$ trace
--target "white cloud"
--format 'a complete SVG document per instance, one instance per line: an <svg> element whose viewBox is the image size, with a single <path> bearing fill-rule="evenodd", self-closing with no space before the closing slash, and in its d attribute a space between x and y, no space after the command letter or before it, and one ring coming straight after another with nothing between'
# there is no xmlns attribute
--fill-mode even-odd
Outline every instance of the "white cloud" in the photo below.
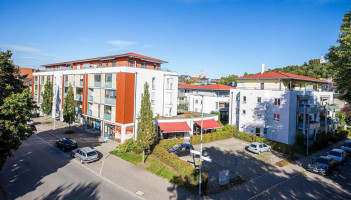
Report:
<svg viewBox="0 0 351 200"><path fill-rule="evenodd" d="M25 46L9 44L2 44L4 45L0 45L14 51L18 51L34 54L44 56L55 56L53 55L44 53L43 50L38 49L36 48Z"/></svg>
<svg viewBox="0 0 351 200"><path fill-rule="evenodd" d="M107 42L107 43L118 47L121 48L127 47L128 46L135 45L138 43L131 41L115 40L110 40L108 41Z"/></svg>

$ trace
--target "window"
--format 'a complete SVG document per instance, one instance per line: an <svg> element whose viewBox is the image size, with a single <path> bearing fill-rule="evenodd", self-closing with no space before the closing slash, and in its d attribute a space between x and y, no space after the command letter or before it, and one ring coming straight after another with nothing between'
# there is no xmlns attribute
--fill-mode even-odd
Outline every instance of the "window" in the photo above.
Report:
<svg viewBox="0 0 351 200"><path fill-rule="evenodd" d="M101 82L101 75L100 74L96 74L94 77L95 82Z"/></svg>
<svg viewBox="0 0 351 200"><path fill-rule="evenodd" d="M115 99L116 97L116 90L105 90L105 98L111 98Z"/></svg>
<svg viewBox="0 0 351 200"><path fill-rule="evenodd" d="M258 127L256 127L256 136L260 136L261 129Z"/></svg>
<svg viewBox="0 0 351 200"><path fill-rule="evenodd" d="M261 97L257 97L257 102L260 103L261 103Z"/></svg>
<svg viewBox="0 0 351 200"><path fill-rule="evenodd" d="M280 121L280 115L278 114L274 114L274 120L276 121Z"/></svg>
<svg viewBox="0 0 351 200"><path fill-rule="evenodd" d="M81 65L79 64L77 64L77 69L81 69Z"/></svg>
<svg viewBox="0 0 351 200"><path fill-rule="evenodd" d="M99 67L102 67L102 62L99 62L98 66L99 64Z"/></svg>
<svg viewBox="0 0 351 200"><path fill-rule="evenodd" d="M112 74L105 74L105 88L111 88L112 86Z"/></svg>
<svg viewBox="0 0 351 200"><path fill-rule="evenodd" d="M219 107L219 102L216 102L216 109L220 108Z"/></svg>
<svg viewBox="0 0 351 200"><path fill-rule="evenodd" d="M130 60L129 62L129 66L134 67L135 65L135 61L134 60Z"/></svg>
<svg viewBox="0 0 351 200"><path fill-rule="evenodd" d="M246 102L246 96L243 96L243 104L247 103Z"/></svg>
<svg viewBox="0 0 351 200"><path fill-rule="evenodd" d="M195 104L198 104L198 100L195 100Z"/></svg>
<svg viewBox="0 0 351 200"><path fill-rule="evenodd" d="M142 62L141 64L141 68L147 68L147 63L146 62Z"/></svg>
<svg viewBox="0 0 351 200"><path fill-rule="evenodd" d="M166 88L170 90L173 88L173 79L171 78L167 78L166 83Z"/></svg>
<svg viewBox="0 0 351 200"><path fill-rule="evenodd" d="M155 77L153 77L152 80L152 89L155 89Z"/></svg>
<svg viewBox="0 0 351 200"><path fill-rule="evenodd" d="M246 110L243 110L243 114L245 115L246 114Z"/></svg>
<svg viewBox="0 0 351 200"><path fill-rule="evenodd" d="M260 87L260 89L264 89L264 82L261 82Z"/></svg>
<svg viewBox="0 0 351 200"><path fill-rule="evenodd" d="M112 110L111 106L106 106L105 104L104 109L104 113L107 114L111 114L111 110Z"/></svg>
<svg viewBox="0 0 351 200"><path fill-rule="evenodd" d="M151 95L151 104L154 105L155 103L155 92L152 92Z"/></svg>
<svg viewBox="0 0 351 200"><path fill-rule="evenodd" d="M267 134L268 130L268 128L264 128L264 134Z"/></svg>
<svg viewBox="0 0 351 200"><path fill-rule="evenodd" d="M280 98L275 98L275 105L280 106Z"/></svg>
<svg viewBox="0 0 351 200"><path fill-rule="evenodd" d="M112 67L115 67L116 65L116 61L112 61Z"/></svg>
<svg viewBox="0 0 351 200"><path fill-rule="evenodd" d="M105 63L105 67L108 67L109 63L108 61L106 62Z"/></svg>
<svg viewBox="0 0 351 200"><path fill-rule="evenodd" d="M240 97L238 95L236 98L237 101L240 101Z"/></svg>
<svg viewBox="0 0 351 200"><path fill-rule="evenodd" d="M41 82L44 83L44 81L45 77L43 76L41 76Z"/></svg>

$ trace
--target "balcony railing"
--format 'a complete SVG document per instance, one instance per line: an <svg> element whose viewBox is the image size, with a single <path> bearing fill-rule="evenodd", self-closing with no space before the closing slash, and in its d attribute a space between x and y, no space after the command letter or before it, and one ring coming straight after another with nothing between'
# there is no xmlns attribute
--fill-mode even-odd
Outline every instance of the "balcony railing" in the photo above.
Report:
<svg viewBox="0 0 351 200"><path fill-rule="evenodd" d="M105 104L115 105L116 103L116 98L115 97L113 98L106 98L105 96Z"/></svg>
<svg viewBox="0 0 351 200"><path fill-rule="evenodd" d="M111 114L109 114L105 113L104 115L104 119L109 120L111 120Z"/></svg>
<svg viewBox="0 0 351 200"><path fill-rule="evenodd" d="M76 100L81 101L82 101L82 95L80 94L76 94Z"/></svg>
<svg viewBox="0 0 351 200"><path fill-rule="evenodd" d="M94 87L101 87L101 82L94 82Z"/></svg>
<svg viewBox="0 0 351 200"><path fill-rule="evenodd" d="M105 82L105 88L112 88L112 82Z"/></svg>
<svg viewBox="0 0 351 200"><path fill-rule="evenodd" d="M88 116L92 116L92 110L88 110L87 112Z"/></svg>
<svg viewBox="0 0 351 200"><path fill-rule="evenodd" d="M306 113L315 113L320 112L320 107L315 106L311 107L312 106L306 106ZM304 106L300 106L298 109L299 114L300 113L304 113Z"/></svg>
<svg viewBox="0 0 351 200"><path fill-rule="evenodd" d="M92 102L93 100L93 96L88 96L88 101Z"/></svg>

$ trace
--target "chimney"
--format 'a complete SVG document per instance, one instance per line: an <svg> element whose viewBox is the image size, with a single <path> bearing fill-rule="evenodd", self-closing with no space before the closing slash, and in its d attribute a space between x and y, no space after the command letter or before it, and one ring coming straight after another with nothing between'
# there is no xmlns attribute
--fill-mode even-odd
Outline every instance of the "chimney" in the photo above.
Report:
<svg viewBox="0 0 351 200"><path fill-rule="evenodd" d="M261 74L265 73L264 72L264 69L265 65L263 62L261 65Z"/></svg>

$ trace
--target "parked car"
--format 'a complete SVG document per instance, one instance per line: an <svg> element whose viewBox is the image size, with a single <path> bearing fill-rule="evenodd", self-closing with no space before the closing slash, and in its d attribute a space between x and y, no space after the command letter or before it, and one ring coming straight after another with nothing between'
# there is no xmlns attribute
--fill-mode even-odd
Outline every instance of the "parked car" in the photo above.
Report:
<svg viewBox="0 0 351 200"><path fill-rule="evenodd" d="M252 152L254 153L261 154L259 153L269 151L271 150L271 146L264 144L265 143L253 142L255 143L251 143L248 147L247 150Z"/></svg>
<svg viewBox="0 0 351 200"><path fill-rule="evenodd" d="M178 155L179 156L183 156L190 155L190 150L194 150L193 146L191 144L183 143L181 144L179 144L174 146L168 150L169 153Z"/></svg>
<svg viewBox="0 0 351 200"><path fill-rule="evenodd" d="M58 148L62 148L63 151L70 150L72 150L78 148L78 145L76 141L70 138L61 138L60 140L56 141L56 145Z"/></svg>
<svg viewBox="0 0 351 200"><path fill-rule="evenodd" d="M78 159L82 164L84 163L93 162L99 159L98 153L96 151L89 147L82 147L84 148L80 148L73 150L72 149L71 155L74 159L74 157Z"/></svg>
<svg viewBox="0 0 351 200"><path fill-rule="evenodd" d="M351 140L346 140L341 147L341 149L343 149L350 157L351 153Z"/></svg>
<svg viewBox="0 0 351 200"><path fill-rule="evenodd" d="M328 156L334 158L337 162L338 164L342 164L346 161L347 155L347 154L344 150L340 149L335 149L331 150L328 154Z"/></svg>
<svg viewBox="0 0 351 200"><path fill-rule="evenodd" d="M332 171L337 169L337 162L334 158L326 156L322 156L318 158L315 160L311 162L313 163L308 164L308 166L307 170L314 173L320 174L325 176L332 172Z"/></svg>

